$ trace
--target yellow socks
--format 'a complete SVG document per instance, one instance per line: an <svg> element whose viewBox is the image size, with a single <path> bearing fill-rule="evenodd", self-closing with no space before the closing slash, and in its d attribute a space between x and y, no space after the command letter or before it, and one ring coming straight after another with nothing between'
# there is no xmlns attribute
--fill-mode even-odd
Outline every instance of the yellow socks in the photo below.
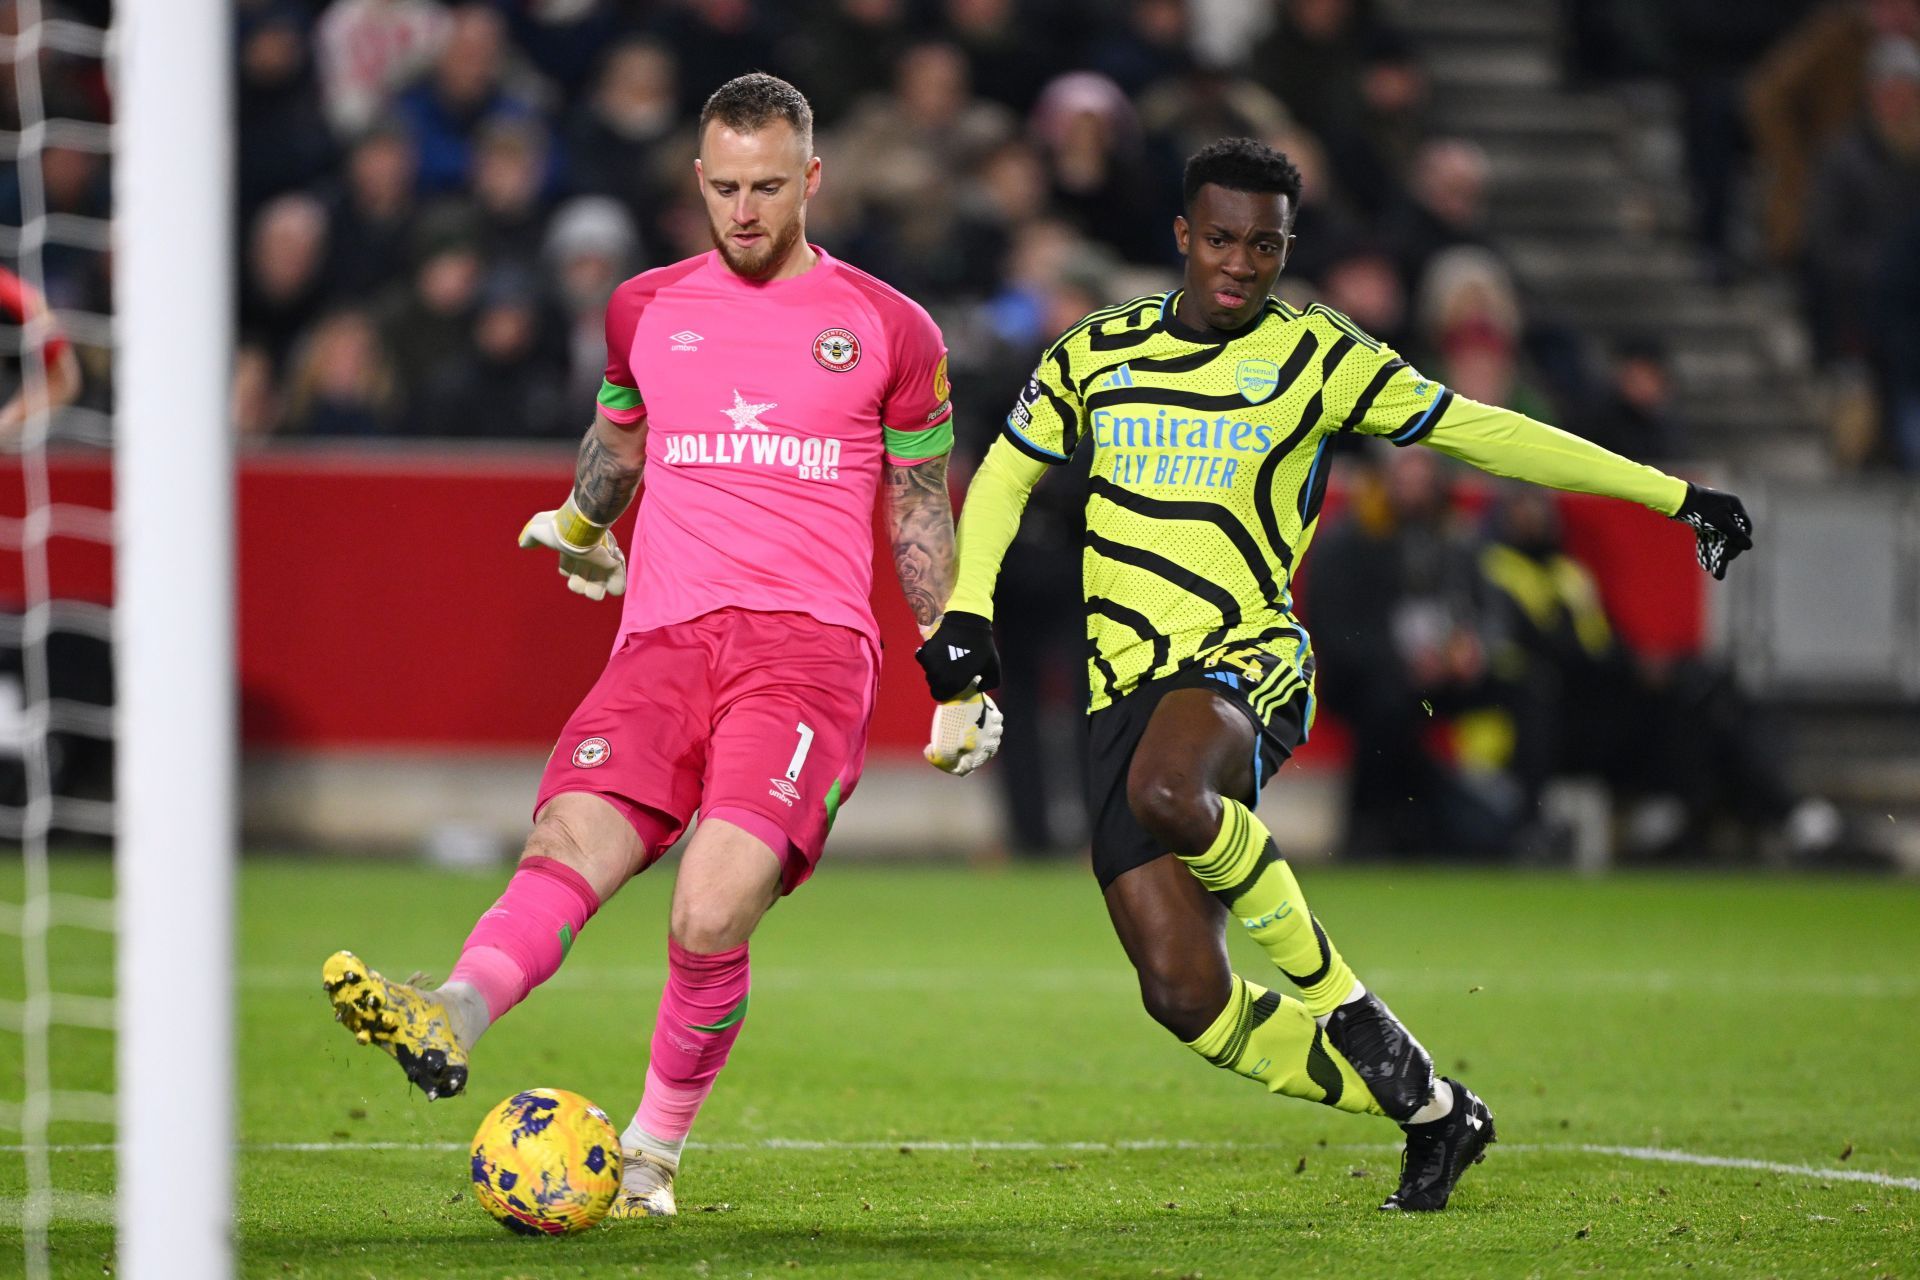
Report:
<svg viewBox="0 0 1920 1280"><path fill-rule="evenodd" d="M1234 977L1229 1003L1212 1025L1188 1045L1211 1063L1264 1084L1272 1092L1317 1102L1351 1113L1384 1114L1363 1080L1326 1040L1323 1031L1301 1002Z"/></svg>
<svg viewBox="0 0 1920 1280"><path fill-rule="evenodd" d="M1212 846L1196 857L1180 856L1201 883L1224 903L1275 964L1301 991L1301 998L1312 1019L1326 1016L1352 993L1356 977L1311 914L1289 865L1279 856L1264 824L1243 804L1223 798L1223 821Z"/></svg>

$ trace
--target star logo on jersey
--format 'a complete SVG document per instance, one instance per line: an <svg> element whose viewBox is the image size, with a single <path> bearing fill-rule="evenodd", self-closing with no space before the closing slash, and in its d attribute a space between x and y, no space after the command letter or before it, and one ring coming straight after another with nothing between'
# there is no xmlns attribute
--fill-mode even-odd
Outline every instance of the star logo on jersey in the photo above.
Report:
<svg viewBox="0 0 1920 1280"><path fill-rule="evenodd" d="M859 338L849 330L836 327L824 330L814 339L813 354L816 362L830 371L839 372L851 371L859 362L861 353Z"/></svg>
<svg viewBox="0 0 1920 1280"><path fill-rule="evenodd" d="M779 407L774 403L750 404L745 402L737 388L733 390L734 405L730 408L723 408L720 412L730 418L736 430L752 429L762 431L767 431L773 429L759 421L759 414Z"/></svg>
<svg viewBox="0 0 1920 1280"><path fill-rule="evenodd" d="M697 352L698 348L696 344L704 340L704 336L688 329L684 329L669 336L673 344L670 348L671 351L686 351Z"/></svg>
<svg viewBox="0 0 1920 1280"><path fill-rule="evenodd" d="M1236 381L1239 392L1250 405L1262 403L1271 396L1279 382L1279 366L1271 360L1255 358L1239 361L1236 372Z"/></svg>

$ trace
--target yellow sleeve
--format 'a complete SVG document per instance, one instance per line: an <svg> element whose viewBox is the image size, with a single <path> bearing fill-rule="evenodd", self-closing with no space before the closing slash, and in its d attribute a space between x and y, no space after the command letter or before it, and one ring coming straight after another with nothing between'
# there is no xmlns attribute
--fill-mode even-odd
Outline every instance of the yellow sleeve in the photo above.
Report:
<svg viewBox="0 0 1920 1280"><path fill-rule="evenodd" d="M1006 436L995 441L969 486L958 527L958 574L954 593L946 605L947 610L967 612L991 619L995 583L1007 550L1015 536L1030 493L1048 465L1026 453Z"/></svg>
<svg viewBox="0 0 1920 1280"><path fill-rule="evenodd" d="M1083 405L1070 368L1069 342L1079 330L1073 330L1056 342L1043 356L1006 419L1002 437L1022 453L1045 465L1059 465L1072 456L1079 437Z"/></svg>
<svg viewBox="0 0 1920 1280"><path fill-rule="evenodd" d="M1492 474L1558 489L1630 500L1669 517L1677 513L1687 494L1686 482L1515 412L1447 393L1448 404L1433 416L1437 419L1421 437L1421 443Z"/></svg>

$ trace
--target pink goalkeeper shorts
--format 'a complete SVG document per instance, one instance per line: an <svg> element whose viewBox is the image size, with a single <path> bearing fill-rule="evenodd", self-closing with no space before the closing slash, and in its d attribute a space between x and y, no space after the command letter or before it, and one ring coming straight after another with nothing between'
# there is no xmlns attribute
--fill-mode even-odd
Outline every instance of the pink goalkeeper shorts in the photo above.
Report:
<svg viewBox="0 0 1920 1280"><path fill-rule="evenodd" d="M548 762L535 805L536 814L556 795L576 791L602 796L622 811L645 841L649 866L680 836L695 811L744 810L757 830L785 833L783 888L789 893L813 873L838 807L851 796L861 772L878 679L877 658L867 637L847 628L821 623L804 614L722 609L692 620L627 636L564 729Z"/></svg>

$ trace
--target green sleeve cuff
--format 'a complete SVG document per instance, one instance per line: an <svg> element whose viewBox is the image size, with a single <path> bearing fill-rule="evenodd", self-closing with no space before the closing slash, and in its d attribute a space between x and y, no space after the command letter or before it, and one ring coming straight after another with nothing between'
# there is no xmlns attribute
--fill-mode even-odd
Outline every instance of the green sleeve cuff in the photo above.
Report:
<svg viewBox="0 0 1920 1280"><path fill-rule="evenodd" d="M596 400L601 407L619 413L626 413L641 408L644 402L639 389L620 386L604 379Z"/></svg>
<svg viewBox="0 0 1920 1280"><path fill-rule="evenodd" d="M919 431L902 430L889 427L884 428L885 448L890 460L899 463L922 461L950 453L954 444L951 416L938 424Z"/></svg>

